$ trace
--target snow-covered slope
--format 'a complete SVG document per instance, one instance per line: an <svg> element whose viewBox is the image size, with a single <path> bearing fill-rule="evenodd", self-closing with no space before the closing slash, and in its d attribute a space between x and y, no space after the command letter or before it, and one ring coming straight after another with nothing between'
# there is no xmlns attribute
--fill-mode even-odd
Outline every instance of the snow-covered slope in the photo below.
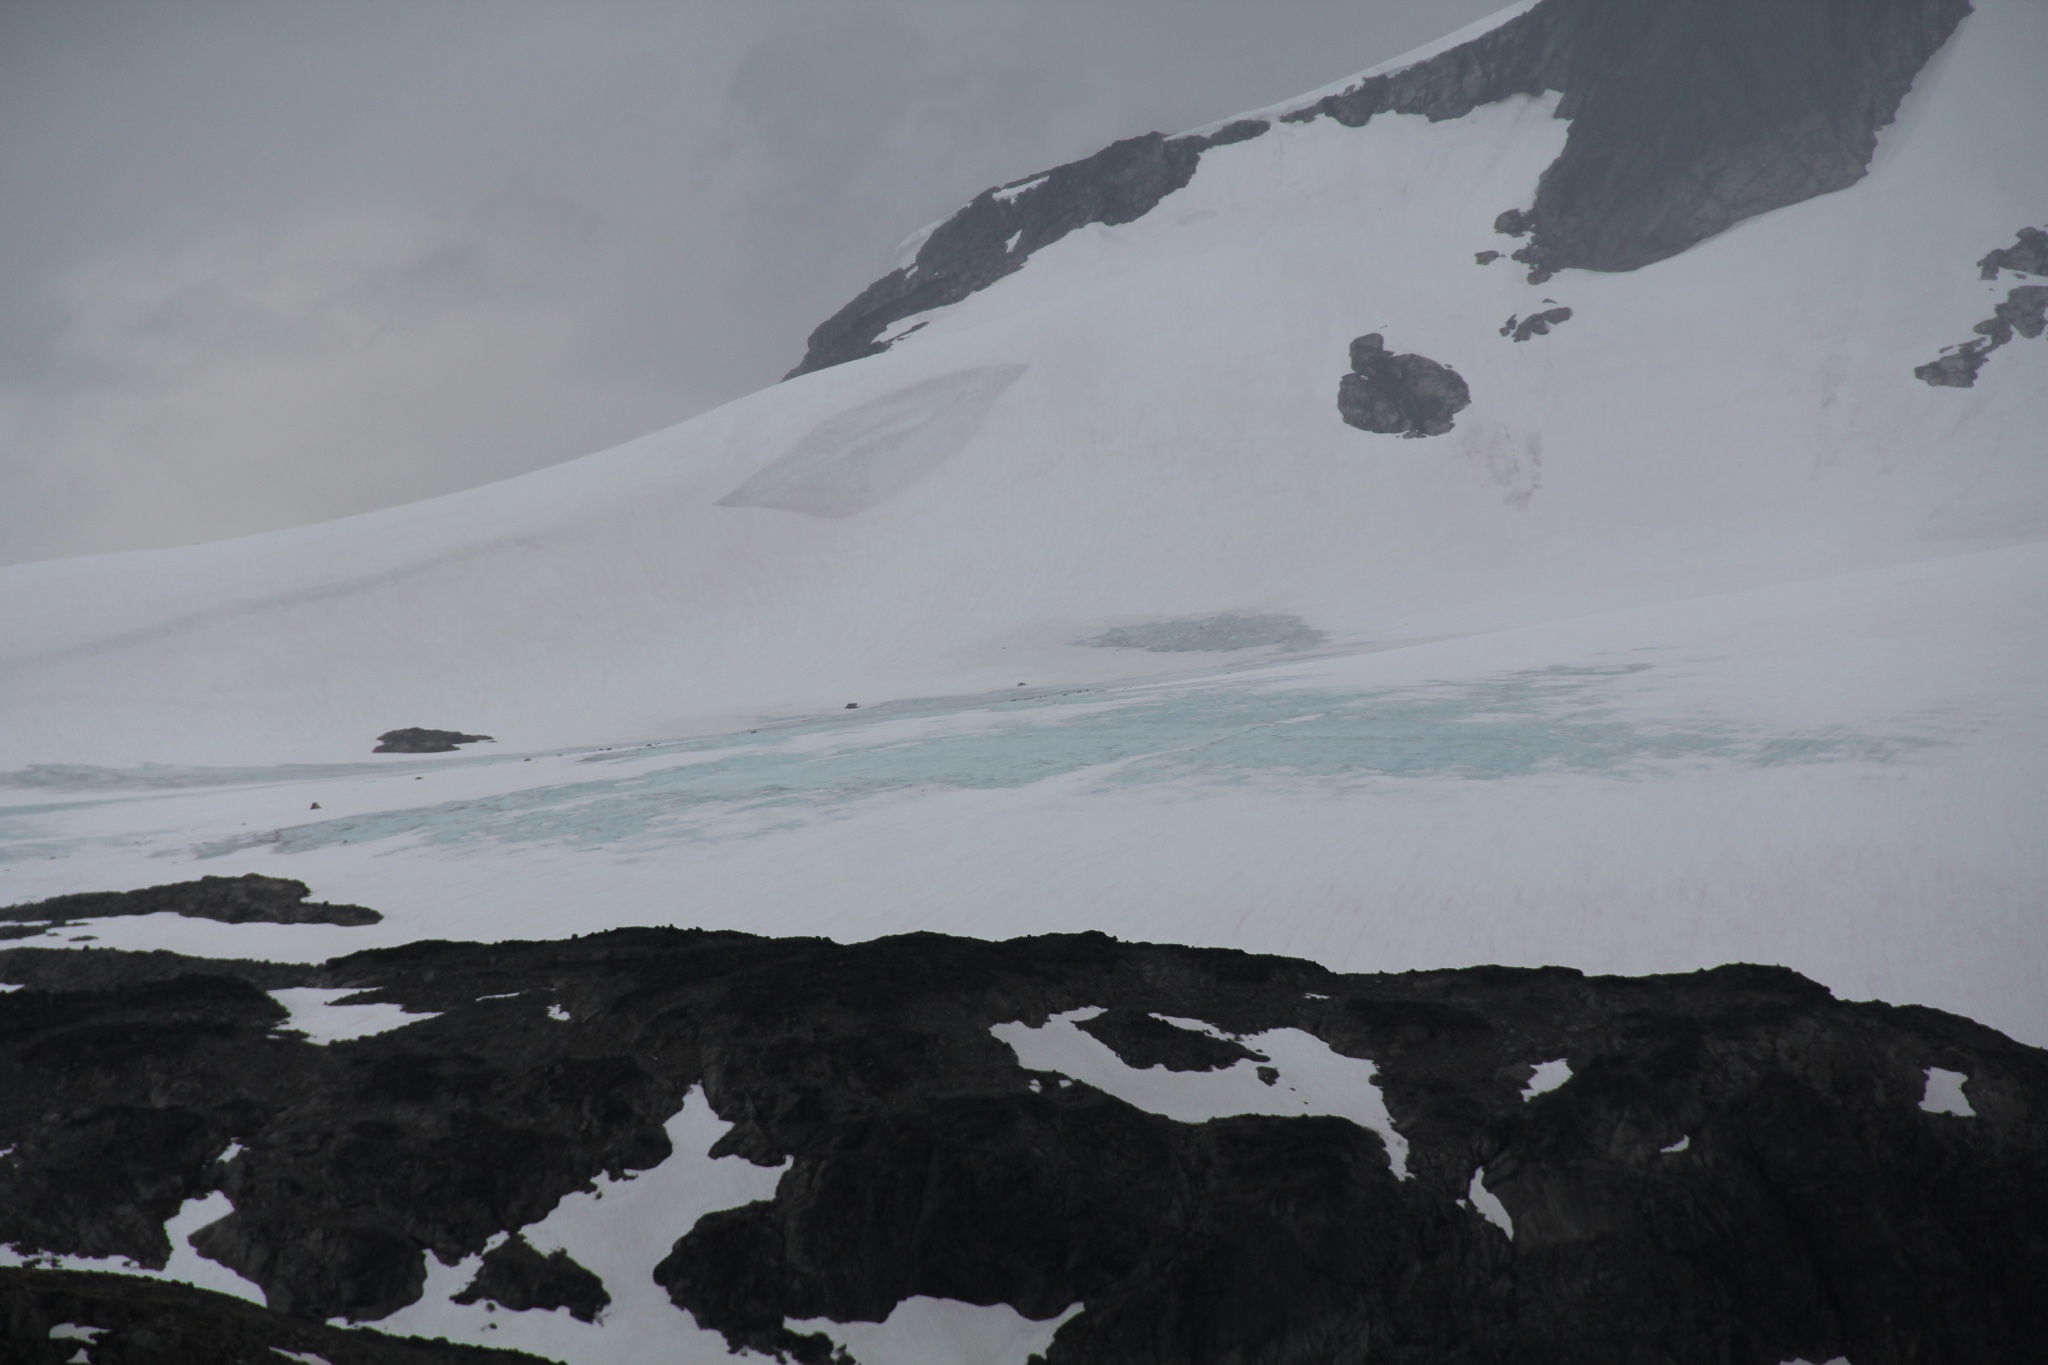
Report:
<svg viewBox="0 0 2048 1365"><path fill-rule="evenodd" d="M1747 958L1790 963L1845 991L1933 1002L2048 1040L2034 969L2046 959L2041 609L2048 601L2048 342L2023 336L1989 356L1972 388L1924 384L1913 370L1971 335L2020 277L1980 278L1979 259L2048 217L2048 169L2037 149L2048 10L2033 0L1982 0L1918 74L1860 181L1747 219L1642 269L1527 276L1496 218L1533 206L1575 127L1571 92L1508 94L1453 118L1381 111L1357 128L1301 100L1254 136L1210 137L1185 183L1130 220L1068 229L959 301L891 321L882 353L819 369L626 447L483 489L315 527L190 548L0 570L0 903L214 872L269 871L387 912L376 929L122 921L99 940L303 958L426 934L542 935L634 921L864 935L926 925L991 935L1064 926L1298 952L1349 968L1538 959L1633 971ZM1413 441L1347 426L1335 402L1355 336L1454 367L1472 394L1447 433ZM375 735L415 724L495 735L496 748L431 759L370 758ZM1557 306L1571 318L1519 342L1502 325ZM1517 5L1488 34L1545 11Z"/></svg>

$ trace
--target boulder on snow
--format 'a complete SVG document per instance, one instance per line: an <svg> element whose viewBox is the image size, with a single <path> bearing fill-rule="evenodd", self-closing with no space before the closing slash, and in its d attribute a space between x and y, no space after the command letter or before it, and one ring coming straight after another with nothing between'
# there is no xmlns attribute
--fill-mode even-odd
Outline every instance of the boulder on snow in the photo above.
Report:
<svg viewBox="0 0 2048 1365"><path fill-rule="evenodd" d="M1573 313L1569 307L1560 306L1541 311L1524 318L1512 316L1500 329L1500 335L1509 337L1516 342L1525 342L1533 336L1547 335L1553 326L1572 319Z"/></svg>
<svg viewBox="0 0 2048 1365"><path fill-rule="evenodd" d="M379 741L373 753L436 753L453 751L458 745L480 742L494 742L492 736L466 734L454 731L410 727L386 732L378 737Z"/></svg>
<svg viewBox="0 0 2048 1365"><path fill-rule="evenodd" d="M1414 437L1440 435L1453 429L1452 415L1470 405L1469 385L1451 368L1421 355L1388 353L1379 332L1355 338L1350 347L1353 372L1340 379L1337 408L1345 423L1369 432Z"/></svg>

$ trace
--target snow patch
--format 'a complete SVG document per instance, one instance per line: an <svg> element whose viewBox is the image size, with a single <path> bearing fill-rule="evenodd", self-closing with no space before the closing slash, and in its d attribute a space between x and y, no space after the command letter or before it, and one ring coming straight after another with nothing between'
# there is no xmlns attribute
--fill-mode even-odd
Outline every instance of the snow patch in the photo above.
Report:
<svg viewBox="0 0 2048 1365"><path fill-rule="evenodd" d="M372 1036L439 1016L434 1013L409 1013L399 1005L386 1003L336 1004L342 998L363 993L362 988L323 988L307 987L272 990L269 994L290 1012L290 1018L279 1028L304 1034L309 1042L324 1045Z"/></svg>
<svg viewBox="0 0 2048 1365"><path fill-rule="evenodd" d="M996 202L1009 203L1015 201L1019 196L1044 184L1049 177L1047 173L1014 185L992 191L991 196Z"/></svg>
<svg viewBox="0 0 2048 1365"><path fill-rule="evenodd" d="M916 1295L897 1304L885 1321L837 1323L827 1319L793 1320L785 1324L795 1331L823 1333L859 1361L929 1362L933 1365L1022 1365L1047 1351L1057 1330L1083 1308L1076 1302L1054 1318L1031 1321L1006 1304L983 1306Z"/></svg>
<svg viewBox="0 0 2048 1365"><path fill-rule="evenodd" d="M936 220L918 229L904 239L898 246L892 258L891 270L905 270L914 268L917 255L936 230L953 216Z"/></svg>
<svg viewBox="0 0 2048 1365"><path fill-rule="evenodd" d="M34 1253L24 1254L16 1246L0 1244L0 1266L96 1271L174 1281L232 1296L261 1305L266 1302L262 1289L227 1267L201 1256L188 1240L193 1233L235 1212L231 1201L224 1192L216 1191L185 1201L163 1227L172 1252L162 1269L145 1268L127 1257L93 1257Z"/></svg>
<svg viewBox="0 0 2048 1365"><path fill-rule="evenodd" d="M52 1327L48 1335L50 1340L60 1340L73 1339L91 1342L104 1332L103 1328L63 1322Z"/></svg>
<svg viewBox="0 0 2048 1365"><path fill-rule="evenodd" d="M1521 1093L1522 1100L1526 1102L1539 1095L1551 1092L1561 1087L1572 1078L1571 1068L1566 1060L1558 1059L1537 1064L1534 1072Z"/></svg>
<svg viewBox="0 0 2048 1365"><path fill-rule="evenodd" d="M1961 1089L1969 1078L1966 1074L1937 1067L1928 1067L1925 1072L1925 1089L1918 1107L1925 1112L1951 1114L1961 1116L1975 1116L1975 1111Z"/></svg>
<svg viewBox="0 0 2048 1365"><path fill-rule="evenodd" d="M550 1004L547 1011L549 1018L557 1021L566 1022L571 1021L571 1015L567 1010L558 1004Z"/></svg>
<svg viewBox="0 0 2048 1365"><path fill-rule="evenodd" d="M732 1126L718 1119L700 1087L693 1087L680 1110L664 1125L674 1150L661 1164L618 1181L600 1175L591 1192L566 1195L545 1218L519 1231L542 1256L560 1249L601 1279L612 1301L593 1324L576 1320L566 1308L515 1313L480 1302L455 1305L449 1299L469 1286L481 1267L482 1255L473 1255L450 1267L428 1254L422 1299L375 1324L381 1332L489 1346L515 1347L573 1365L633 1365L654 1359L679 1365L728 1365L733 1360L721 1335L698 1328L651 1277L653 1269L704 1214L772 1197L787 1164L765 1169L739 1157L709 1158L708 1149Z"/></svg>
<svg viewBox="0 0 2048 1365"><path fill-rule="evenodd" d="M1309 107L1330 96L1346 93L1368 80L1412 67L1474 40L1535 8L1539 0L1518 0L1514 4L1440 38L1367 69L1279 103L1211 122L1189 130L1179 136L1194 137L1211 135L1232 124L1248 120L1274 121L1289 113Z"/></svg>
<svg viewBox="0 0 2048 1365"><path fill-rule="evenodd" d="M1689 1135L1683 1135L1675 1142L1659 1149L1662 1154L1674 1154L1683 1152L1689 1149L1690 1142Z"/></svg>
<svg viewBox="0 0 2048 1365"><path fill-rule="evenodd" d="M1471 1207L1487 1220L1499 1228L1512 1241L1515 1236L1511 1217L1497 1196L1485 1187L1483 1180L1484 1172L1482 1168L1474 1171L1468 1189L1468 1199Z"/></svg>
<svg viewBox="0 0 2048 1365"><path fill-rule="evenodd" d="M930 474L971 440L997 398L1027 370L1027 365L1006 364L977 367L922 381L844 411L817 426L788 451L718 502L719 506L772 508L828 518L844 518L879 504Z"/></svg>
<svg viewBox="0 0 2048 1365"><path fill-rule="evenodd" d="M1102 1012L1096 1007L1056 1014L1038 1029L1016 1021L992 1026L992 1034L1011 1047L1026 1070L1058 1073L1152 1113L1190 1124L1239 1115L1327 1115L1345 1118L1381 1136L1397 1178L1408 1179L1408 1140L1395 1130L1376 1081L1374 1062L1335 1053L1320 1039L1299 1029L1283 1028L1234 1040L1268 1060L1240 1059L1227 1069L1193 1072L1130 1068L1112 1049L1075 1025ZM1178 1027L1194 1027L1227 1037L1199 1021L1166 1019ZM1257 1075L1262 1065L1280 1073L1270 1085Z"/></svg>

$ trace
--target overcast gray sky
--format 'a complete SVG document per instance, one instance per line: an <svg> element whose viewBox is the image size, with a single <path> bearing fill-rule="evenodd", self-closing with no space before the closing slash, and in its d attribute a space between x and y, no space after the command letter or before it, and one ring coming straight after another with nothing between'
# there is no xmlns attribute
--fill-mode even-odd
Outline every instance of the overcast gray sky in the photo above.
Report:
<svg viewBox="0 0 2048 1365"><path fill-rule="evenodd" d="M242 0L0 0L0 562L184 543L318 520L451 491L602 449L771 383L800 358L806 333L886 268L898 240L984 188L1149 130L1175 131L1327 83L1483 16L1502 0Z"/></svg>

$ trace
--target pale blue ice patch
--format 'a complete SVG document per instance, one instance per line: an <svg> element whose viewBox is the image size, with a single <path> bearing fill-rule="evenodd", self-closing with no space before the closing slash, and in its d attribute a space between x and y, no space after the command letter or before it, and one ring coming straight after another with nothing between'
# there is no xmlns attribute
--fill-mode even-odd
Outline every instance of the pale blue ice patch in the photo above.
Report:
<svg viewBox="0 0 2048 1365"><path fill-rule="evenodd" d="M286 852L407 837L438 845L549 841L584 846L741 837L842 815L864 800L918 791L1015 789L1054 778L1077 777L1097 790L1258 784L1283 790L1333 793L1415 781L1504 781L1560 773L1636 781L1708 767L1890 761L1936 740L1912 734L1870 735L1837 728L1776 734L1713 718L1659 724L1631 713L1647 664L1537 669L1478 681L1371 690L1294 686L1239 677L966 701L894 704L771 729L593 754L583 761L589 775L485 797L323 820L225 841L201 851L212 855L261 844Z"/></svg>

